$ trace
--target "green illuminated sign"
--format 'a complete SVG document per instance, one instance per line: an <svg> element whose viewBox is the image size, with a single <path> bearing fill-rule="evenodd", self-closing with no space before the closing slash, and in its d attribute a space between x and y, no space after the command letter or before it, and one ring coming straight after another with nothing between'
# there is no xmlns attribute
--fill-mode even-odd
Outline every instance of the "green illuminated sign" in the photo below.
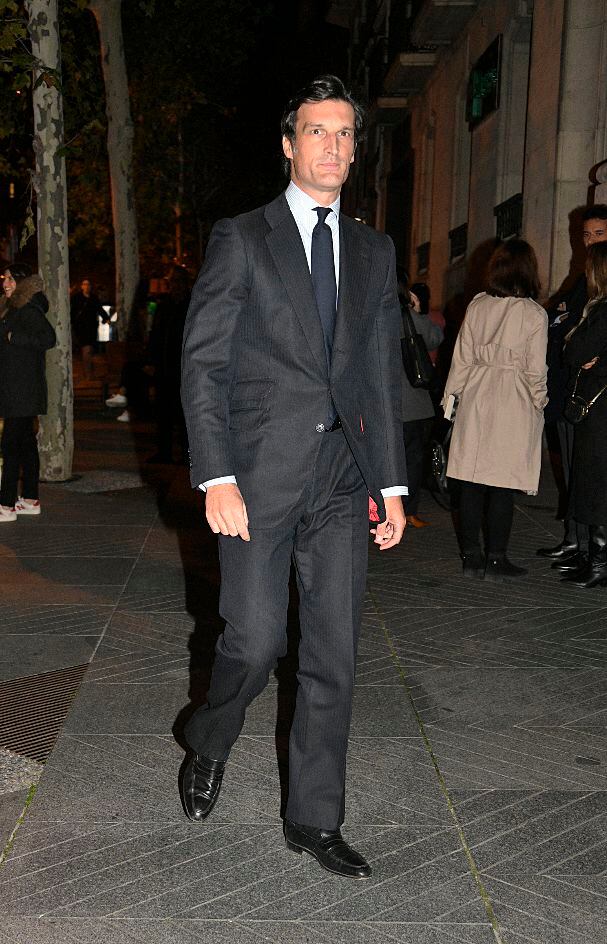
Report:
<svg viewBox="0 0 607 944"><path fill-rule="evenodd" d="M492 43L475 64L470 74L468 88L467 111L467 120L471 130L488 115L497 109L499 104L501 62L501 34Z"/></svg>

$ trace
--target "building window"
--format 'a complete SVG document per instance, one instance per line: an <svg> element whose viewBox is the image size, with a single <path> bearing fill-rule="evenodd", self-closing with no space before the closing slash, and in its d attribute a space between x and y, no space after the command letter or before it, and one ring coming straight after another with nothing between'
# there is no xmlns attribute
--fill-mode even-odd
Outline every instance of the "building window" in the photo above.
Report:
<svg viewBox="0 0 607 944"><path fill-rule="evenodd" d="M465 223L449 231L450 249L450 261L452 262L466 255L467 247L468 225Z"/></svg>
<svg viewBox="0 0 607 944"><path fill-rule="evenodd" d="M468 85L467 110L467 119L470 130L477 126L481 121L499 107L502 39L501 34L491 44L475 64L470 73Z"/></svg>
<svg viewBox="0 0 607 944"><path fill-rule="evenodd" d="M520 193L511 197L494 208L494 215L496 218L496 235L499 240L503 240L520 235L522 228L523 206L523 195Z"/></svg>

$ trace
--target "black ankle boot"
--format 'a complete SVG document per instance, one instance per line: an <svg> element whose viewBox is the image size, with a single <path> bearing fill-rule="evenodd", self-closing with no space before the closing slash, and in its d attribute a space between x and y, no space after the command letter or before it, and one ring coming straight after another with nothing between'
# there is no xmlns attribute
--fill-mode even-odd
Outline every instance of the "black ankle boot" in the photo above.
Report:
<svg viewBox="0 0 607 944"><path fill-rule="evenodd" d="M480 550L477 550L462 554L463 570L463 576L471 578L484 579L485 562L484 558Z"/></svg>
<svg viewBox="0 0 607 944"><path fill-rule="evenodd" d="M501 582L519 578L529 573L526 568L519 567L511 563L506 556L505 553L495 554L488 552L485 570L485 579L490 581Z"/></svg>
<svg viewBox="0 0 607 944"><path fill-rule="evenodd" d="M562 582L567 582L584 589L599 586L607 586L607 529L602 526L589 526L589 561L585 567L568 575Z"/></svg>

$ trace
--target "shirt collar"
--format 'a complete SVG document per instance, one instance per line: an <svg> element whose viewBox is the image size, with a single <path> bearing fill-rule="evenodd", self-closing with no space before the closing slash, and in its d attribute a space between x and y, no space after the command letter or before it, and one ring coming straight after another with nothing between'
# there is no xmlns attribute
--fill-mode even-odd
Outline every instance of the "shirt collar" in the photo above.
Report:
<svg viewBox="0 0 607 944"><path fill-rule="evenodd" d="M311 197L297 186L292 180L285 191L285 197L294 216L305 216L306 213L313 212L315 208L319 206L318 202ZM337 219L339 219L340 205L340 194L330 206L334 212ZM316 213L314 217L316 220Z"/></svg>

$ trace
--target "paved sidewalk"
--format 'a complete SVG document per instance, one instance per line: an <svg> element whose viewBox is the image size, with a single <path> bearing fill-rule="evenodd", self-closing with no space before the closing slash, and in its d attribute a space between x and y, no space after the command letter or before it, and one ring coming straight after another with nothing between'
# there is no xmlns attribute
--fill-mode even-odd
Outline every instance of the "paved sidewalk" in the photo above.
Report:
<svg viewBox="0 0 607 944"><path fill-rule="evenodd" d="M511 555L531 571L516 587L462 580L450 517L427 497L422 511L433 527L411 533L395 552L372 555L349 754L346 836L371 859L375 872L369 882L347 882L324 873L310 858L293 856L283 845L280 817L281 777L293 690L293 652L248 713L245 729L231 757L220 802L207 824L195 826L183 818L175 780L183 756L178 734L187 706L203 699L210 651L218 630L216 552L182 468L145 467L143 457L153 451L149 427L116 424L114 416L88 405L77 424L79 481L43 488L44 517L4 525L0 538L0 712L6 724L0 754L0 829L4 846L42 765L44 738L62 722L62 729L0 873L0 942L14 944L240 944L386 944L520 944L604 944L607 940L607 798L606 683L607 592L568 589L533 551L561 537L549 481L537 499L520 498Z"/></svg>

